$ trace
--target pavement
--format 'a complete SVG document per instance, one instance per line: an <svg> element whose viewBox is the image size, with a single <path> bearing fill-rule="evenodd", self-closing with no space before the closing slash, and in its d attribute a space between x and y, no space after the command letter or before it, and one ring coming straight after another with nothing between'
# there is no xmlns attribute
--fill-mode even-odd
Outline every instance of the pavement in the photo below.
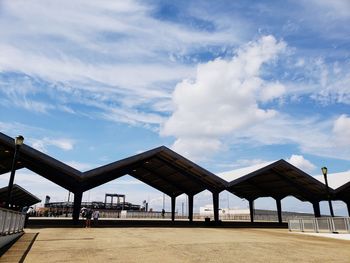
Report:
<svg viewBox="0 0 350 263"><path fill-rule="evenodd" d="M300 232L292 232L295 233L307 235L309 235L317 237L322 237L338 239L343 240L349 240L350 242L350 233L345 234L333 233L318 233ZM349 261L350 263L350 260Z"/></svg>
<svg viewBox="0 0 350 263"><path fill-rule="evenodd" d="M121 262L125 263L132 262L168 262L173 263L188 262L264 262L350 262L350 241L319 237L308 235L291 233L286 229L221 228L164 228L158 227L136 228L130 227L128 228L41 228L25 229L26 235L37 235L30 248L26 248L27 253L24 258L24 262ZM0 260L2 262L7 253L6 252ZM8 252L15 247L16 243Z"/></svg>

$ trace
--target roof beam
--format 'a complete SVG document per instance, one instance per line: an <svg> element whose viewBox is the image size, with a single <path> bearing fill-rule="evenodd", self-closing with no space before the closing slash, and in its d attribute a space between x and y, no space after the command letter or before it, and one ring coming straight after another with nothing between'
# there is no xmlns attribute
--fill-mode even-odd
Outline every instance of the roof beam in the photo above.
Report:
<svg viewBox="0 0 350 263"><path fill-rule="evenodd" d="M181 186L177 183L172 181L168 178L164 176L160 175L162 174L155 171L151 170L143 165L139 168L146 170L149 174L153 174L159 178L167 183L172 185L178 191L183 193L187 192L183 189L183 186Z"/></svg>
<svg viewBox="0 0 350 263"><path fill-rule="evenodd" d="M214 189L209 185L203 182L201 179L194 176L189 172L185 170L179 168L175 165L169 161L160 156L156 156L154 157L160 160L160 161L165 163L173 169L179 173L185 176L189 179L196 184L197 184L204 188L203 190L207 189L208 190L212 192L215 191L217 191L217 189Z"/></svg>
<svg viewBox="0 0 350 263"><path fill-rule="evenodd" d="M136 176L136 172L130 172L132 173L128 173L132 176L138 180L139 180L148 185L160 191L161 192L166 194L170 196L173 194L171 193L162 187L156 186L152 184L148 181L146 181L144 177L137 175Z"/></svg>
<svg viewBox="0 0 350 263"><path fill-rule="evenodd" d="M279 171L274 170L274 171L281 179L285 181L298 191L298 193L302 196L307 200L311 202L316 201L321 201L319 200L323 198L320 196L318 196L318 198L309 194L309 190L300 185L284 174L279 172Z"/></svg>
<svg viewBox="0 0 350 263"><path fill-rule="evenodd" d="M285 196L286 195L281 195L276 193L276 192L274 193L270 190L272 189L267 189L261 185L250 180L247 180L246 182L256 188L256 189L265 196L260 196L262 197L270 197L279 199L283 199Z"/></svg>

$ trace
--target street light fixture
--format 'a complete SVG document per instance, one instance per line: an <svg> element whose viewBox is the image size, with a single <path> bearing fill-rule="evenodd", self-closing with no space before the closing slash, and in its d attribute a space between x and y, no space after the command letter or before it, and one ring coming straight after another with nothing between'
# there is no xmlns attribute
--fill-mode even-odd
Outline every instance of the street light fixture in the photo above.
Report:
<svg viewBox="0 0 350 263"><path fill-rule="evenodd" d="M331 199L328 183L327 176L327 167L322 167L321 170L324 176L327 192L327 196L329 205L330 212L332 217L334 217L334 215Z"/></svg>
<svg viewBox="0 0 350 263"><path fill-rule="evenodd" d="M15 138L15 149L12 166L11 171L10 179L9 181L7 195L6 208L9 208L10 204L12 204L12 200L11 199L12 195L12 191L15 174L17 161L18 157L18 153L21 145L23 144L24 138L24 137L20 135Z"/></svg>

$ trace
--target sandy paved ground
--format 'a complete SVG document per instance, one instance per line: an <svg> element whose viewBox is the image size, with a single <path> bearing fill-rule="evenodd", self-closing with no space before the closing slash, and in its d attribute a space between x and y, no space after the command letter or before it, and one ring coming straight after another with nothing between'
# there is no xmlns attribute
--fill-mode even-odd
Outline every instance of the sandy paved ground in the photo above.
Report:
<svg viewBox="0 0 350 263"><path fill-rule="evenodd" d="M166 262L287 262L350 262L350 241L330 239L290 233L286 230L260 229L225 229L203 228L93 228L89 229L81 228L50 228L45 229L26 229L27 233L40 232L24 262L149 262L161 263Z"/></svg>

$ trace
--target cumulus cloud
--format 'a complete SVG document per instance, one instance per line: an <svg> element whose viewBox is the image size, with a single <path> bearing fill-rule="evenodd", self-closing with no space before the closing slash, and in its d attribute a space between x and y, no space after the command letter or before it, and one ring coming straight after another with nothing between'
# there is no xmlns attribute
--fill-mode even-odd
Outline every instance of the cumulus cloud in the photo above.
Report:
<svg viewBox="0 0 350 263"><path fill-rule="evenodd" d="M177 85L173 94L173 102L175 109L173 113L161 129L161 135L173 136L177 138L173 146L175 150L193 157L198 157L198 153L209 150L213 152L217 151L222 146L221 138L250 124L260 122L273 117L278 113L274 110L261 108L258 103L271 100L282 95L284 91L283 85L277 82L264 80L260 75L263 64L273 61L286 50L286 43L282 41L277 41L273 36L269 35L243 46L231 60L226 60L219 58L204 64L200 64L197 68L196 78L192 80L186 79Z"/></svg>
<svg viewBox="0 0 350 263"><path fill-rule="evenodd" d="M348 117L348 116L344 114L340 116L334 121L333 132L334 140L337 146L342 147L349 147L350 145L350 139L349 141L350 135L350 117Z"/></svg>
<svg viewBox="0 0 350 263"><path fill-rule="evenodd" d="M305 156L299 155L294 155L294 154L288 159L287 160L288 162L302 170L307 172L311 172L315 170L316 166L308 160L303 157Z"/></svg>

